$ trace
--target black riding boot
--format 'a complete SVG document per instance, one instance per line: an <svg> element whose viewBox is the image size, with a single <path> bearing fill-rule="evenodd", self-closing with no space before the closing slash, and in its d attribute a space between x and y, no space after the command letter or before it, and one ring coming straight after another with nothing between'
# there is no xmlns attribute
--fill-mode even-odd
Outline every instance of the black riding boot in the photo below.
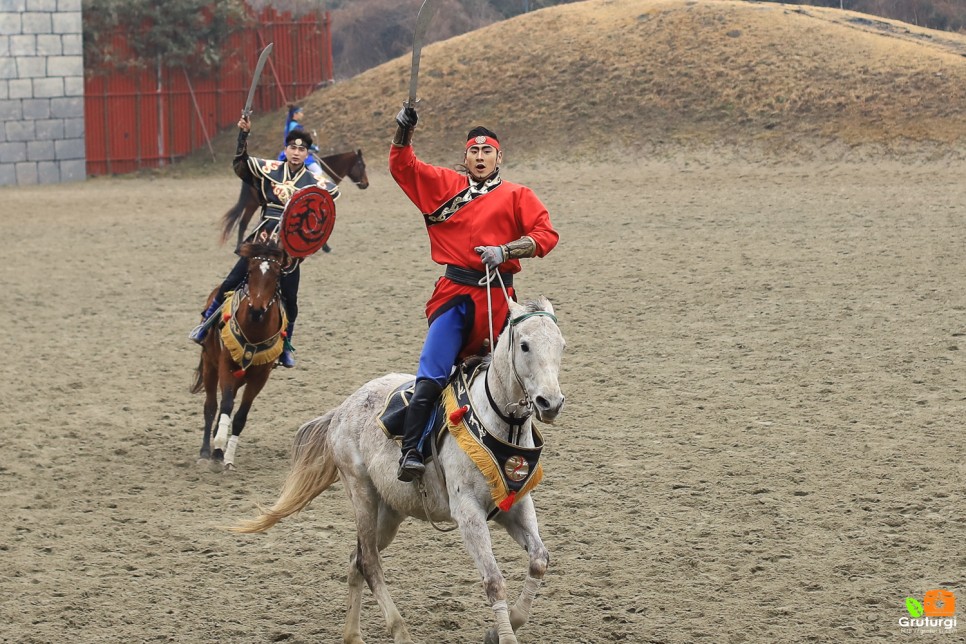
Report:
<svg viewBox="0 0 966 644"><path fill-rule="evenodd" d="M425 470L425 466L418 445L424 430L429 420L442 388L436 381L428 379L421 379L416 381L414 392L407 409L404 424L404 434L402 444L402 455L397 475L398 480L409 482L421 476Z"/></svg>

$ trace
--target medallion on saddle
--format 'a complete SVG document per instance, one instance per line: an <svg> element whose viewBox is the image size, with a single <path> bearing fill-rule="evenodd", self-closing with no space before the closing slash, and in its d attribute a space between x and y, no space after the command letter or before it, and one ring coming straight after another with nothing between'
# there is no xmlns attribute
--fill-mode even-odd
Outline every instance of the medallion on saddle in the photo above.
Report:
<svg viewBox="0 0 966 644"><path fill-rule="evenodd" d="M473 461L488 482L494 503L501 511L508 511L516 501L526 495L542 480L543 472L539 459L544 442L536 426L532 426L534 447L524 447L504 441L490 433L474 411L468 395L470 385L477 376L484 377L486 371L479 362L462 363L443 390L424 438L420 443L424 461L429 463L447 431ZM414 380L402 384L388 395L384 409L378 417L379 425L390 439L402 441L404 417L416 384Z"/></svg>

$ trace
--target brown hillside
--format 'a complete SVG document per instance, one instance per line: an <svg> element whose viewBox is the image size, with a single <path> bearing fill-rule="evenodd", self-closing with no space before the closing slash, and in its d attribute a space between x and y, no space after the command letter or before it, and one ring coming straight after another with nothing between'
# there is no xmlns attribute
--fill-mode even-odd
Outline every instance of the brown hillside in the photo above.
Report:
<svg viewBox="0 0 966 644"><path fill-rule="evenodd" d="M813 7L720 0L592 0L537 11L426 47L423 52L419 92L421 100L417 147L423 157L434 162L454 162L466 129L479 122L497 130L513 158L554 157L571 145L590 158L611 158L626 153L672 153L696 149L729 147L775 154L839 154L850 149L957 156L966 149L966 36L934 31L853 12ZM304 100L309 128L319 127L324 149L362 146L372 162L383 154L394 127L393 119L407 93L410 60L408 54L344 82L319 90ZM274 148L284 116L281 112L256 120L252 151ZM231 149L233 134L225 134L219 149Z"/></svg>

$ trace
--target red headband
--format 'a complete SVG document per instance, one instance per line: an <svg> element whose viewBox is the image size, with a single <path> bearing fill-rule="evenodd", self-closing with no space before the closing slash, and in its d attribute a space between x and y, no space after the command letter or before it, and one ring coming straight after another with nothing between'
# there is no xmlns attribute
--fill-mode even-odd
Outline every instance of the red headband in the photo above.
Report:
<svg viewBox="0 0 966 644"><path fill-rule="evenodd" d="M500 149L500 145L498 141L491 137L480 135L468 140L466 144L466 149L472 146L479 145L488 145L499 151Z"/></svg>

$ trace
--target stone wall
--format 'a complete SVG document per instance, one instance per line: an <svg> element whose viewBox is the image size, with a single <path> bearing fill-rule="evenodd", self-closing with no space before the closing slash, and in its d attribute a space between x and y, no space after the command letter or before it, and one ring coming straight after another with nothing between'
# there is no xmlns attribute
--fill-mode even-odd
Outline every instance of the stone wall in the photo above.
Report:
<svg viewBox="0 0 966 644"><path fill-rule="evenodd" d="M82 180L86 178L84 119L84 78L82 36L81 0L0 0L0 185L26 185Z"/></svg>

